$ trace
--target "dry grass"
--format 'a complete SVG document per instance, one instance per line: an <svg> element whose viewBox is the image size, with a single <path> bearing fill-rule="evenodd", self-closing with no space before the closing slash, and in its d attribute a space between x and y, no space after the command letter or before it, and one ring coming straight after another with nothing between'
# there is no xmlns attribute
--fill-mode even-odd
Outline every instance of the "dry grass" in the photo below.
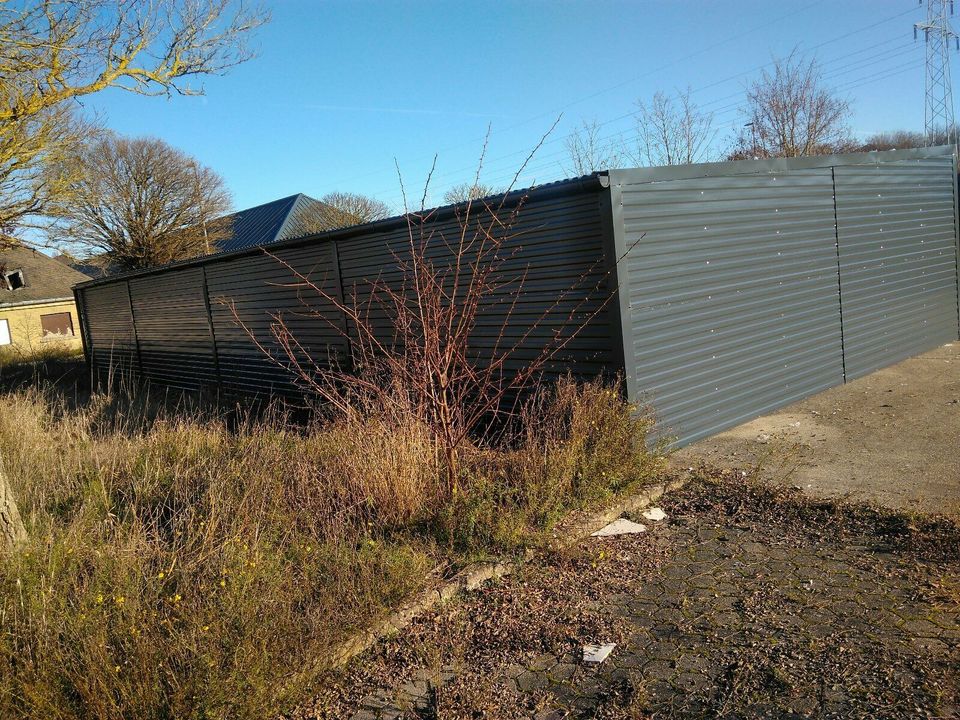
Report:
<svg viewBox="0 0 960 720"><path fill-rule="evenodd" d="M248 718L272 716L304 699L322 666L314 663L331 644L386 612L428 581L435 570L477 554L508 552L536 542L563 512L651 480L661 463L643 444L650 423L599 383L579 385L567 380L528 406L521 428L495 447L471 445L459 466L461 490L450 500L443 492L447 469L428 428L415 420L374 408L306 428L289 425L280 415L258 419L192 411L153 411L117 397L97 395L77 409L52 392L30 389L7 393L0 411L0 451L30 533L28 546L0 561L0 718Z"/></svg>

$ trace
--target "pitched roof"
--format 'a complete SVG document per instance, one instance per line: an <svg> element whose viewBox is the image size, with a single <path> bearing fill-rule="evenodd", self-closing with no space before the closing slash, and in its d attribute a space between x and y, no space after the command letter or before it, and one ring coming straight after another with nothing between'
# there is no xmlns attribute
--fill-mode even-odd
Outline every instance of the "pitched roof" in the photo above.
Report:
<svg viewBox="0 0 960 720"><path fill-rule="evenodd" d="M62 254L57 254L52 259L73 269L90 278L96 279L106 275L106 267L110 264L103 261L103 256L95 256L85 260L79 260L68 255Z"/></svg>
<svg viewBox="0 0 960 720"><path fill-rule="evenodd" d="M0 306L20 304L73 297L72 286L77 283L87 281L89 277L46 255L30 248L20 246L0 251L0 263L6 272L22 269L26 285L15 290L8 290L0 284Z"/></svg>
<svg viewBox="0 0 960 720"><path fill-rule="evenodd" d="M232 219L233 229L231 236L217 242L218 251L232 251L310 234L313 230L309 224L310 217L315 217L316 211L325 207L323 203L301 193L240 211L228 217Z"/></svg>

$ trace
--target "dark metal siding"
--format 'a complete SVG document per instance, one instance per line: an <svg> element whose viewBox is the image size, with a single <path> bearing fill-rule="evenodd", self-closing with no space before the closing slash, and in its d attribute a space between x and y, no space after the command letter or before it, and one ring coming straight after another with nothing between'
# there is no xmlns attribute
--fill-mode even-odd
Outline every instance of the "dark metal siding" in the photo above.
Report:
<svg viewBox="0 0 960 720"><path fill-rule="evenodd" d="M953 158L943 157L873 165L836 168L840 260L847 378L852 379L952 340L958 337L957 241L955 227Z"/></svg>
<svg viewBox="0 0 960 720"><path fill-rule="evenodd" d="M155 381L191 390L215 382L227 391L246 393L298 393L297 385L287 367L287 358L274 341L273 330L281 319L303 347L298 359L348 368L352 357L344 334L357 335L335 308L295 275L294 269L332 295L342 294L365 309L385 345L394 341L389 311L379 302L369 303L372 285L378 281L400 290L403 276L398 263L409 256L410 238L406 226L393 222L270 247L273 258L260 251L225 257L215 257L128 278L134 291L134 314L143 352L144 375ZM520 345L506 369L513 370L570 336L589 318L588 326L565 345L546 371L588 377L618 369L622 364L614 351L609 312L602 311L608 292L597 180L589 184L574 183L528 198L511 227L498 230L510 234L500 255L506 259L496 279L498 289L485 300L472 335L471 348L479 365L487 361L493 351ZM430 238L430 258L438 269L449 265L452 258L450 244L458 242L460 222L448 212L428 220L425 232ZM122 286L128 281L120 278L80 288L79 292ZM473 212L490 219L477 203ZM272 360L257 347L257 342L270 351Z"/></svg>
<svg viewBox="0 0 960 720"><path fill-rule="evenodd" d="M137 370L138 365L133 322L130 308L127 282L121 281L115 283L86 288L77 292L82 298L82 305L77 307L84 315L82 320L86 329L87 352L94 370L100 373L126 373Z"/></svg>
<svg viewBox="0 0 960 720"><path fill-rule="evenodd" d="M500 351L520 345L506 366L514 370L540 354L543 349L575 334L574 329L589 320L588 324L568 342L547 369L548 374L569 373L590 378L620 366L614 356L607 287L598 193L584 193L527 203L517 215L501 253L504 260L495 279L499 288L484 301L471 344L481 364L499 347ZM403 277L397 262L409 256L410 234L403 228L390 232L373 234L338 245L344 293L364 307L370 296L371 281L377 280L399 290ZM455 218L428 225L434 263L450 262L446 244L458 242L460 224ZM378 303L371 304L371 318L385 343L392 341L392 324ZM420 240L419 230L414 230L414 241ZM504 320L509 313L510 319L504 329ZM499 216L508 217L508 209Z"/></svg>
<svg viewBox="0 0 960 720"><path fill-rule="evenodd" d="M630 333L628 375L633 396L650 401L658 414L661 432L687 443L843 381L843 370L831 173L829 168L762 175L715 177L657 183L625 184L615 190L622 198L623 247L629 250L624 269L629 280Z"/></svg>
<svg viewBox="0 0 960 720"><path fill-rule="evenodd" d="M207 324L201 268L186 268L165 273L129 280L130 292L143 375L152 381L168 386L195 391L216 380L213 348Z"/></svg>
<svg viewBox="0 0 960 720"><path fill-rule="evenodd" d="M207 282L213 326L216 338L223 388L240 393L289 393L295 391L293 377L257 347L253 338L265 348L271 349L273 358L285 367L289 364L288 357L276 345L272 328L281 320L303 348L297 352L298 361L305 363L314 362L324 367L334 364L344 368L349 362L342 314L307 282L312 283L325 293L337 298L339 291L334 242L328 241L290 250L278 250L273 257L262 254L213 263L207 267ZM301 274L305 280L297 279L295 272Z"/></svg>

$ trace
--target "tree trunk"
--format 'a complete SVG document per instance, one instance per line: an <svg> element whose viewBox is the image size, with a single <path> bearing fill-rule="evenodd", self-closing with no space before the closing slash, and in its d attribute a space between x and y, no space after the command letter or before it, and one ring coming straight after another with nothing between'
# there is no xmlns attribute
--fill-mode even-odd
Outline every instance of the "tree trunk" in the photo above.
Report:
<svg viewBox="0 0 960 720"><path fill-rule="evenodd" d="M26 530L21 518L12 490L7 480L5 473L0 468L0 552L11 550L24 541L27 536Z"/></svg>

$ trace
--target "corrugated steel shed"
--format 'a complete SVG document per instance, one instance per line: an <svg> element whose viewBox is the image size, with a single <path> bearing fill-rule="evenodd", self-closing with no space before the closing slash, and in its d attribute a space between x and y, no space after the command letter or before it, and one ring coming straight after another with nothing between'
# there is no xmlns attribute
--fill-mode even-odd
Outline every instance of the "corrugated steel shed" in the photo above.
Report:
<svg viewBox="0 0 960 720"><path fill-rule="evenodd" d="M515 369L558 337L576 336L548 370L586 377L623 371L630 399L650 402L660 417L660 432L686 443L960 336L956 160L952 147L844 155L610 171L511 194L505 204L524 203L513 227L503 285L485 306L472 340L476 361L482 364L501 340L527 339L509 369ZM309 304L276 259L252 247L76 286L92 361L101 370L118 359L156 381L191 389L210 384L229 392L296 392L293 382L258 350L248 331L262 344L269 344L271 313L281 313L296 325L305 352L318 362L349 363L356 332L332 305ZM273 244L269 251L335 295L364 303L374 280L402 288L399 262L409 246L408 218L400 217ZM428 212L434 263L449 261L448 239L459 233L463 204ZM373 314L382 340L389 342L393 332L388 316ZM526 276L522 290L509 274Z"/></svg>
<svg viewBox="0 0 960 720"><path fill-rule="evenodd" d="M301 285L278 258L331 293L365 303L375 281L399 288L404 278L397 265L410 250L408 217L399 217L267 245L202 257L77 285L78 302L105 303L101 288L123 284L129 289L129 313L141 343L135 371L159 383L186 389L213 386L232 393L299 393L293 379L256 346L273 343L271 328L278 312L297 334L305 354L320 365L349 362L350 348L344 333L356 340L356 332L338 310ZM477 362L481 362L499 347L524 341L512 360L514 368L567 334L573 335L547 372L568 372L588 377L618 369L609 314L602 310L610 293L604 255L604 234L599 196L605 178L595 175L513 193L504 198L503 218L519 203L524 204L511 229L499 289L484 304L473 336ZM432 259L441 264L461 232L461 204L428 211L425 226L433 238ZM92 362L100 368L111 361L121 344L119 328L107 328L98 314L98 329L90 328ZM391 345L395 332L388 318L376 308L370 319L383 343ZM482 200L474 204L475 217L488 217ZM139 331L142 317L148 337ZM314 313L319 311L326 321L318 321Z"/></svg>
<svg viewBox="0 0 960 720"><path fill-rule="evenodd" d="M915 150L610 171L610 186L618 277L624 355L630 396L650 403L658 414L661 432L685 444L958 337L960 329L956 179L956 160L952 146Z"/></svg>

